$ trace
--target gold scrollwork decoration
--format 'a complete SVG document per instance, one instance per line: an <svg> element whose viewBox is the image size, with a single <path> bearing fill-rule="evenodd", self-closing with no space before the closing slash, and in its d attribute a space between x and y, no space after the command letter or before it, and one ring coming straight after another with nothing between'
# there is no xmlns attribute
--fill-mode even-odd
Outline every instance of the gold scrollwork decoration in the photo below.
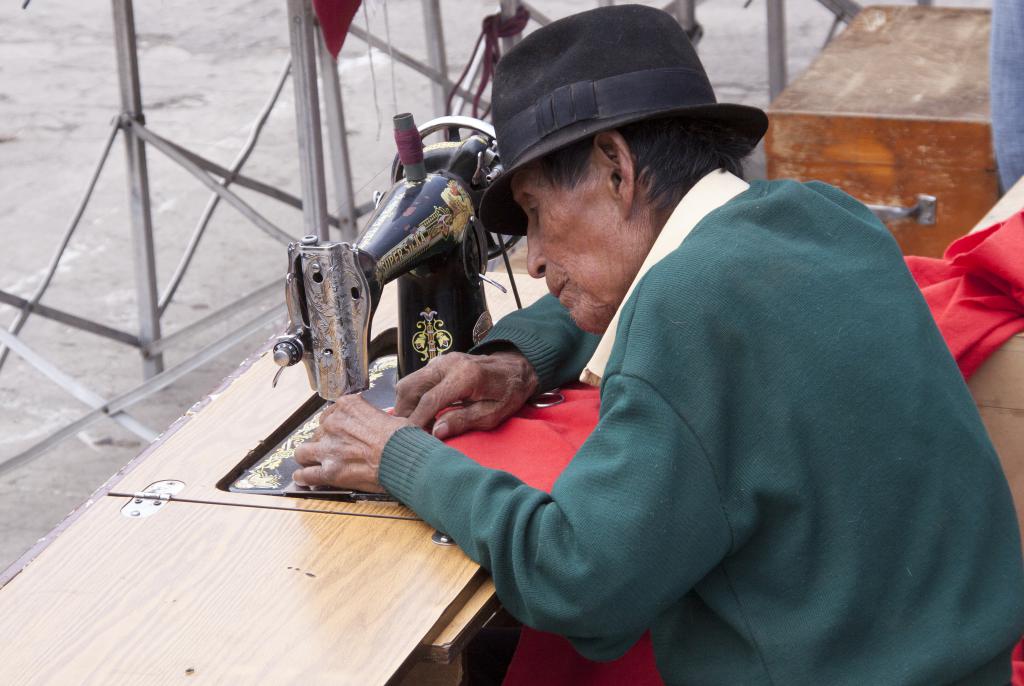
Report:
<svg viewBox="0 0 1024 686"><path fill-rule="evenodd" d="M416 323L417 332L412 336L412 347L420 356L421 361L426 361L442 354L452 347L453 341L452 334L445 328L445 322L435 316L439 313L428 307L420 313L421 321Z"/></svg>

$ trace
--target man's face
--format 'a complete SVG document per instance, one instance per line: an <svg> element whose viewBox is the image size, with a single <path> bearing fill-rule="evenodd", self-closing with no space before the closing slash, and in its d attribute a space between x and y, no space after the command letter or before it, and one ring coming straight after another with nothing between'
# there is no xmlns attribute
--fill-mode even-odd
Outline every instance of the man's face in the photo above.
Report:
<svg viewBox="0 0 1024 686"><path fill-rule="evenodd" d="M652 239L644 231L624 220L621 206L609 176L593 165L575 188L568 189L553 185L542 172L539 163L531 163L516 173L512 180L513 196L528 217L528 270L534 278L545 278L549 291L558 298L580 328L591 333L604 333L617 310L650 247Z"/></svg>

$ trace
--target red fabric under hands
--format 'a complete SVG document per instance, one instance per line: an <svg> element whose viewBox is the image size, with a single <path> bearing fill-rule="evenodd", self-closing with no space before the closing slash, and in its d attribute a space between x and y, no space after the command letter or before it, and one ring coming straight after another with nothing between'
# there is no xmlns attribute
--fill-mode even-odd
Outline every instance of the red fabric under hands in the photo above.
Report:
<svg viewBox="0 0 1024 686"><path fill-rule="evenodd" d="M1011 656L1012 673L1011 676L1011 686L1024 686L1024 641L1021 641L1014 649Z"/></svg>
<svg viewBox="0 0 1024 686"><path fill-rule="evenodd" d="M969 378L988 357L1012 336L1024 330L1024 210L1005 221L978 232L966 235L949 245L942 259L908 256L906 263L923 294L943 336L965 378Z"/></svg>
<svg viewBox="0 0 1024 686"><path fill-rule="evenodd" d="M323 34L326 46L333 57L336 59L346 37L355 14L361 4L361 0L313 0L313 7Z"/></svg>
<svg viewBox="0 0 1024 686"><path fill-rule="evenodd" d="M532 487L548 491L597 424L599 413L599 389L578 384L561 391L566 402L547 408L526 407L494 430L473 432L449 439L446 443L484 466L512 473ZM612 662L593 662L581 657L564 637L523 627L521 637L504 682L507 686L664 686L657 670L649 631L622 657Z"/></svg>

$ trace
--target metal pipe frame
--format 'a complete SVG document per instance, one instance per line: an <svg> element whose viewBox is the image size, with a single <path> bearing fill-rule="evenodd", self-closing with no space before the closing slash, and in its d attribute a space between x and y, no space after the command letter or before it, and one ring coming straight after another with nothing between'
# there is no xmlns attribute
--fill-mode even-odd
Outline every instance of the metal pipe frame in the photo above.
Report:
<svg viewBox="0 0 1024 686"><path fill-rule="evenodd" d="M516 13L520 4L519 0L500 0L500 13L503 20L511 19ZM504 37L500 39L501 50L502 54L507 53L519 41L520 36Z"/></svg>
<svg viewBox="0 0 1024 686"><path fill-rule="evenodd" d="M327 220L326 199L321 128L317 79L315 22L310 0L287 0L296 112L296 128L299 150L299 166L303 203L303 226L306 235L316 235L322 240L329 240Z"/></svg>
<svg viewBox="0 0 1024 686"><path fill-rule="evenodd" d="M39 371L81 402L95 409L103 406L108 402L103 398L68 375L27 346L16 336L0 328L0 340L26 362ZM136 419L121 410L111 413L110 417L130 431L149 443L156 438L157 434Z"/></svg>
<svg viewBox="0 0 1024 686"><path fill-rule="evenodd" d="M162 352L173 344L222 321L224 315L260 301L278 284L269 284L166 337L160 336L160 318L181 282L214 210L223 198L259 228L284 243L292 239L227 188L231 184L246 187L303 210L305 231L325 237L327 224L339 225L339 220L327 214L315 59L320 58L323 74L329 73L318 38L314 38L314 21L310 0L288 0L291 51L295 72L296 113L304 200L240 174L289 72L286 67L271 98L259 116L249 138L228 170L147 130L143 113L132 0L112 0L115 39L122 106L82 199L40 284L29 299L0 291L0 300L21 309L13 328L23 326L28 316L36 314L142 349L146 381L135 388L108 401L79 384L29 348L16 334L0 330L0 356L10 349L94 409L27 450L0 464L0 475L25 464L59 442L109 415L146 440L154 438L153 432L128 416L123 410L156 392L208 361L280 315L284 306L262 313L171 369L163 370ZM137 336L39 303L85 210L119 129L124 133L141 331ZM157 296L152 221L145 143L151 144L202 182L213 192L164 294ZM372 47L387 49L393 58L432 80L445 96L452 85L447 76L438 0L423 0L426 23L438 29L427 37L432 67L424 64L353 25L351 33ZM347 152L340 90L329 92L336 83L336 64L333 78L324 79L333 149ZM343 219L355 224L355 217L372 209L370 202L355 208L347 166L337 167L340 157L336 161L335 176L340 183L339 208ZM510 17L518 5L511 0L502 0L503 11ZM551 21L534 10L534 16L541 24ZM464 98L474 95L461 87L456 92ZM219 183L209 176L209 172L222 177ZM516 39L504 39L506 50Z"/></svg>
<svg viewBox="0 0 1024 686"><path fill-rule="evenodd" d="M194 167L182 165L201 180L208 177L194 173L196 167L201 172L208 172L225 180L229 179L233 185L249 189L283 203L301 210L303 206L302 200L280 189L242 174L234 172L182 146L160 136L145 126L143 134L159 152L171 150L178 156L170 158L177 163L182 157ZM328 223L336 228L339 224L338 218L328 215ZM228 199L233 193L224 193L223 189L214 191L218 196ZM226 184L216 184L222 186Z"/></svg>
<svg viewBox="0 0 1024 686"><path fill-rule="evenodd" d="M284 314L285 310L283 304L250 319L238 329L205 347L187 360L152 377L136 387L105 402L74 421L62 427L31 447L0 463L0 476L33 460L58 443L105 418L114 416L169 385L204 364L217 357L220 353ZM0 339L11 335L0 329Z"/></svg>
<svg viewBox="0 0 1024 686"><path fill-rule="evenodd" d="M862 8L860 4L854 0L818 0L818 2L834 14L838 20L848 23L860 12Z"/></svg>
<svg viewBox="0 0 1024 686"><path fill-rule="evenodd" d="M544 26L550 24L552 20L548 16L537 10L533 4L521 0L520 4L528 10L530 14L530 19L537 22L539 25ZM602 0L597 4L600 6L609 6L613 4L610 0Z"/></svg>
<svg viewBox="0 0 1024 686"><path fill-rule="evenodd" d="M161 318L172 300L188 268L215 210L219 205L221 197L214 192L210 197L195 227L184 252L169 282L158 301L158 310ZM223 179L221 184L224 188L231 184L249 158L278 99L290 72L291 63L289 58L282 70L270 97L259 114L246 141L230 167L230 176ZM295 201L301 206L301 202L296 197Z"/></svg>
<svg viewBox="0 0 1024 686"><path fill-rule="evenodd" d="M768 65L769 69L769 89L770 99L774 100L783 90L787 83L787 57L784 0L766 0Z"/></svg>
<svg viewBox="0 0 1024 686"><path fill-rule="evenodd" d="M680 24L689 36L691 35L697 26L696 13L696 0L673 0L672 5L673 13Z"/></svg>
<svg viewBox="0 0 1024 686"><path fill-rule="evenodd" d="M129 189L140 339L145 344L160 338L160 324L154 246L147 163L144 143L131 127L122 127L126 146L126 167ZM144 123L132 0L112 0L116 51L122 112L121 121ZM147 357L143 353L143 373L145 378L149 378L164 370L162 356Z"/></svg>
<svg viewBox="0 0 1024 686"><path fill-rule="evenodd" d="M9 305L20 308L23 313L35 314L81 330L141 349L142 345L138 336L131 334L73 314L35 302L35 303L0 289L0 302Z"/></svg>
<svg viewBox="0 0 1024 686"><path fill-rule="evenodd" d="M439 0L421 0L424 27L426 34L427 60L430 66L441 77L437 80L432 80L433 116L441 116L445 114L449 89L445 87L444 83L448 78L447 58L444 47L444 32Z"/></svg>
<svg viewBox="0 0 1024 686"><path fill-rule="evenodd" d="M132 130L137 137L149 143L191 174L207 187L234 207L251 222L270 236L285 244L291 242L293 238L268 220L228 188L218 183L206 173L196 160L202 158L158 136L142 125L126 121L125 127ZM203 160L210 166L217 166L211 162ZM144 339L144 345L153 341ZM226 174L230 173L226 170L220 168Z"/></svg>
<svg viewBox="0 0 1024 686"><path fill-rule="evenodd" d="M435 82L443 83L445 88L450 91L455 85L437 71L397 48L390 48L390 55L394 60L410 68ZM363 41L369 46L382 50L389 50L388 44L383 40L359 27L353 23L349 29L349 34ZM461 97L471 99L476 96L467 89L459 87L456 92ZM490 104L482 99L481 106L485 107Z"/></svg>
<svg viewBox="0 0 1024 686"><path fill-rule="evenodd" d="M283 290L281 278L260 287L239 299L208 314L200 319L150 344L148 351L152 354L161 352L173 345L211 327L222 324L227 316L245 309L265 299L269 294L274 293L280 295Z"/></svg>
<svg viewBox="0 0 1024 686"><path fill-rule="evenodd" d="M328 133L328 143L332 168L333 190L339 227L342 241L355 243L357 231L357 220L349 152L347 144L347 135L337 62L328 50L321 31L317 31L317 51L323 88L324 110Z"/></svg>
<svg viewBox="0 0 1024 686"><path fill-rule="evenodd" d="M119 123L115 120L104 144L100 158L95 166L84 194L55 251L40 283L27 300L20 299L22 304L16 305L21 309L8 330L15 335L20 332L33 310L40 311L47 308L37 306L51 283L64 253L78 225L91 198L98 180L107 160L117 134L120 128ZM0 369L8 357L8 347L0 345ZM138 337L132 336L133 341L137 345ZM7 304L13 304L8 299Z"/></svg>

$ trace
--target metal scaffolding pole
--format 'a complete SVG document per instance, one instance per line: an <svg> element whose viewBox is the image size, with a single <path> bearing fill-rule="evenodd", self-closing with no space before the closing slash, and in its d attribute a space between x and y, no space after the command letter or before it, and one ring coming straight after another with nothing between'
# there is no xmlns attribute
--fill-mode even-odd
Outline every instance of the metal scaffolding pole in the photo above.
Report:
<svg viewBox="0 0 1024 686"><path fill-rule="evenodd" d="M53 381L71 395L83 403L94 409L106 406L107 400L74 379L27 346L16 336L0 328L0 340L24 360ZM146 442L151 442L158 434L122 410L110 413L109 417Z"/></svg>
<svg viewBox="0 0 1024 686"><path fill-rule="evenodd" d="M60 260L80 222L100 176L120 127L119 122L115 121L104 144L101 155L94 169L84 194L51 259L42 279L34 292L20 307L20 311L8 330L15 335L19 333L30 315L43 307L38 304L49 287L58 268ZM0 344L0 368L2 368L8 356L8 348ZM0 299L4 291L0 290ZM137 337L132 336L133 339L137 342Z"/></svg>
<svg viewBox="0 0 1024 686"><path fill-rule="evenodd" d="M195 227L184 252L169 282L165 287L158 304L161 317L170 304L188 269L200 242L221 199L215 192L210 197ZM240 172L252 153L275 104L278 99L290 72L290 58L282 70L270 97L259 114L245 143L231 165L230 170L232 177L223 179L220 184L226 188ZM295 199L300 207L302 202Z"/></svg>
<svg viewBox="0 0 1024 686"><path fill-rule="evenodd" d="M500 11L502 20L506 21L514 17L520 4L519 0L500 0ZM514 36L500 38L501 50L502 54L507 53L519 40L520 36Z"/></svg>
<svg viewBox="0 0 1024 686"><path fill-rule="evenodd" d="M122 413L129 407L148 397L216 357L228 348L281 317L284 313L284 304L259 314L245 323L237 330L201 349L185 361L149 379L133 389L103 402L77 420L65 425L36 444L0 463L0 476L21 466L40 456L47 450L63 440L108 417L113 417ZM5 340L15 352L20 352L15 347L17 340L13 336ZM0 340L9 334L4 331L0 331Z"/></svg>
<svg viewBox="0 0 1024 686"><path fill-rule="evenodd" d="M441 74L428 65L422 63L398 48L390 47L387 42L357 26L353 23L349 28L349 34L382 51L388 51L389 57L421 74L434 82L443 83L445 88L450 90L455 86L449 79L442 78ZM461 97L473 100L474 94L468 90L460 87L456 91ZM486 107L486 101L481 99L481 107Z"/></svg>
<svg viewBox="0 0 1024 686"><path fill-rule="evenodd" d="M213 167L217 166L155 134L143 125L128 127L141 139L146 141L191 174L205 186L234 207L255 225L270 236L285 244L289 243L293 237L274 225L224 185L218 183L202 170L204 166ZM220 168L223 178L230 178L230 171ZM144 346L150 342L143 340ZM205 166L200 162L206 162ZM236 182L240 180L236 176Z"/></svg>
<svg viewBox="0 0 1024 686"><path fill-rule="evenodd" d="M160 323L147 164L144 143L128 125L123 130L126 147L127 173L131 214L135 274L139 323L139 338L143 345L161 338ZM125 123L144 123L137 55L135 28L132 0L112 0L116 51L121 99L121 120ZM163 371L163 355L148 356L143 352L143 374L146 379Z"/></svg>
<svg viewBox="0 0 1024 686"><path fill-rule="evenodd" d="M785 87L787 82L787 60L784 0L767 0L766 6L767 20L767 40L769 75L769 89L770 99L774 100L782 91Z"/></svg>
<svg viewBox="0 0 1024 686"><path fill-rule="evenodd" d="M356 211L343 105L336 61L327 48L321 31L317 31L317 42L320 71L324 94L324 111L327 125L329 150L332 167L333 190L342 241L354 243L357 233L357 215Z"/></svg>
<svg viewBox="0 0 1024 686"><path fill-rule="evenodd" d="M448 89L444 84L447 80L448 71L444 43L444 36L440 5L440 0L422 0L423 18L426 35L427 57L428 64L441 76L440 81L435 81L431 84L433 104L433 116L437 117L446 114Z"/></svg>
<svg viewBox="0 0 1024 686"><path fill-rule="evenodd" d="M317 77L315 23L310 0L287 0L296 114L296 129L299 147L299 167L302 191L304 234L317 235L323 240L329 240L326 204L326 185L325 181Z"/></svg>
<svg viewBox="0 0 1024 686"><path fill-rule="evenodd" d="M550 24L552 20L546 15L541 12L533 5L523 0L519 3L530 12L530 20L542 26ZM602 0L598 5L607 6L611 5L610 0Z"/></svg>
<svg viewBox="0 0 1024 686"><path fill-rule="evenodd" d="M674 0L672 6L676 18L688 35L692 35L696 29L697 25L696 14L696 0Z"/></svg>

